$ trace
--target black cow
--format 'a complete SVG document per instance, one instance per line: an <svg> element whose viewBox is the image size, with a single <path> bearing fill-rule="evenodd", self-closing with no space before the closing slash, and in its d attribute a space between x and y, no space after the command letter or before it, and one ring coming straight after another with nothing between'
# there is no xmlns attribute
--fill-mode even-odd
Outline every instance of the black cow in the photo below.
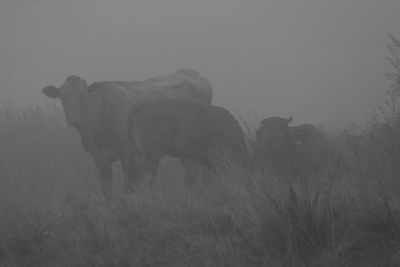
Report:
<svg viewBox="0 0 400 267"><path fill-rule="evenodd" d="M261 125L256 132L256 157L265 165L274 169L279 169L293 167L304 169L313 169L321 164L329 158L330 152L330 147L329 142L324 133L315 126L311 124L304 124L297 126L290 127L289 124L293 119L293 117L286 118L276 117L270 117L261 121Z"/></svg>
<svg viewBox="0 0 400 267"><path fill-rule="evenodd" d="M201 166L215 171L217 157L221 151L228 152L224 155L232 156L232 160L243 160L247 156L247 151L242 130L238 122L226 109L201 102L180 98L172 98L168 99L151 100L133 107L128 118L128 124L138 170L141 176L147 174L152 178L155 174L162 156L172 156L178 158L182 164L185 171L186 182L193 185Z"/></svg>

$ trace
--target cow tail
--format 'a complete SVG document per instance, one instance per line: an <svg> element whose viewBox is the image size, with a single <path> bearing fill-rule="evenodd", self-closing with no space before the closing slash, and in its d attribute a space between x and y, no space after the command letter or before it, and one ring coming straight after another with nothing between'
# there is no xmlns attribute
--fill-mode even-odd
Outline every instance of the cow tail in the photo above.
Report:
<svg viewBox="0 0 400 267"><path fill-rule="evenodd" d="M130 147L136 147L135 144L135 142L133 138L132 131L133 121L135 117L142 108L144 105L145 102L133 104L131 108L129 110L126 122L127 128L126 126L127 131L127 135L130 143Z"/></svg>

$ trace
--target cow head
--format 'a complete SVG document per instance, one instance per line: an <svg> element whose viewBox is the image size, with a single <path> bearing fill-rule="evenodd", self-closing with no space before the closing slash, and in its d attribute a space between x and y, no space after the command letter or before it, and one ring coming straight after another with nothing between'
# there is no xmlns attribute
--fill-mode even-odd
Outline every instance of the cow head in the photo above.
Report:
<svg viewBox="0 0 400 267"><path fill-rule="evenodd" d="M255 151L260 160L264 163L270 164L272 166L279 166L287 160L291 152L292 146L290 136L290 129L289 124L293 119L293 117L286 118L276 117L268 117L270 118L262 119L260 127L256 131L256 146Z"/></svg>
<svg viewBox="0 0 400 267"><path fill-rule="evenodd" d="M78 128L82 126L83 121L88 102L88 98L93 92L88 91L88 86L86 81L77 76L69 76L64 83L60 88L53 86L48 86L42 89L43 94L50 98L54 99L59 98L62 104L68 125Z"/></svg>
<svg viewBox="0 0 400 267"><path fill-rule="evenodd" d="M258 129L257 134L257 139L263 143L271 143L276 142L287 136L289 128L289 123L293 120L293 116L292 116L288 118L274 117L267 118L261 121L261 127Z"/></svg>

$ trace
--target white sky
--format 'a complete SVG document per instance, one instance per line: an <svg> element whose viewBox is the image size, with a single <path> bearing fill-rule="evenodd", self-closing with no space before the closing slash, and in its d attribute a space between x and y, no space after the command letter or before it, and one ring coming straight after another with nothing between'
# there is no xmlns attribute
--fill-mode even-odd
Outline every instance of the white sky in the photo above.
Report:
<svg viewBox="0 0 400 267"><path fill-rule="evenodd" d="M71 74L75 74L91 82L99 80L139 80L170 72L177 68L194 68L210 80L214 88L214 104L226 107L234 113L260 119L269 116L285 116L294 115L295 123L311 122L333 127L341 127L353 121L360 122L379 105L389 84L383 75L392 68L384 59L388 54L386 47L391 42L385 35L389 33L400 38L400 1L393 0L220 0L37 0L31 3L15 5L25 0L6 0L14 3L14 7L8 9L7 16L3 5L0 15L0 96L2 100L6 99L6 87L12 88L13 98L19 103L44 103L45 97L40 93L43 87L52 84L58 86Z"/></svg>

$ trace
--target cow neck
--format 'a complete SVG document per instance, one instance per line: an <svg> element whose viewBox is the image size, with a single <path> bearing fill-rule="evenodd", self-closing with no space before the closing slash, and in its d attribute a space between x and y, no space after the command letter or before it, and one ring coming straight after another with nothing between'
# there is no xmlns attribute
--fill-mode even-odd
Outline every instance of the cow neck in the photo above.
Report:
<svg viewBox="0 0 400 267"><path fill-rule="evenodd" d="M109 109L109 105L107 105L106 96L107 95L104 89L100 93L101 98L101 102L100 115L99 113L100 119L93 125L93 129L90 129L93 135L96 146L101 147L105 145L107 140L107 133L109 133L109 126L108 128L110 122L108 121L107 120L106 112L108 107Z"/></svg>
<svg viewBox="0 0 400 267"><path fill-rule="evenodd" d="M120 127L124 127L121 124L121 118L124 117L125 103L126 100L122 94L122 92L118 90L114 91L114 88L110 88L106 87L101 92L101 110L98 115L99 120L94 124L90 130L96 147L98 149L106 150L113 153L118 153L121 148L121 141L123 137L121 137L120 132L121 131Z"/></svg>
<svg viewBox="0 0 400 267"><path fill-rule="evenodd" d="M92 118L86 118L87 120L83 127L79 129L77 129L80 135L83 147L88 152L92 153L96 153L102 148L102 144L98 141L102 138L100 137L104 131L105 123L105 118L104 111L105 103L103 91L98 94L101 94L101 102L99 110L100 110L99 114L100 118L99 120L95 120ZM90 109L90 105L96 105L96 100L92 100L94 102L88 104ZM86 117L91 115L86 113Z"/></svg>

